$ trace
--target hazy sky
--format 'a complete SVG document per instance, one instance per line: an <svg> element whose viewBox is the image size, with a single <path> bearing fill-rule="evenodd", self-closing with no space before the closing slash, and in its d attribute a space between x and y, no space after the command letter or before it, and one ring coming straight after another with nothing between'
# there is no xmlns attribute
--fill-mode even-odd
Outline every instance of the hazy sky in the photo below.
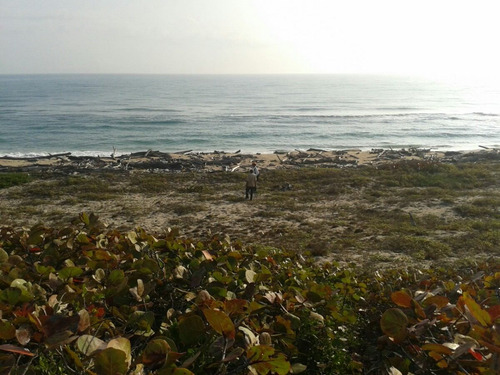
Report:
<svg viewBox="0 0 500 375"><path fill-rule="evenodd" d="M500 1L429 0L170 0L0 0L0 74L21 73L288 73L358 73L467 75L477 73L500 76Z"/></svg>

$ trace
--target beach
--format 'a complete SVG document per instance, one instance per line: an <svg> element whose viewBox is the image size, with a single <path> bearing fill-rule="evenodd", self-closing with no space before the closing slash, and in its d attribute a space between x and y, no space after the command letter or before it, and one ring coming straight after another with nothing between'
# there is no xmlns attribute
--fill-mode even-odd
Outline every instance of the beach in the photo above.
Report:
<svg viewBox="0 0 500 375"><path fill-rule="evenodd" d="M125 231L141 228L151 233L159 233L176 228L181 236L192 238L226 237L235 241L286 248L311 254L321 261L355 262L361 265L376 264L382 267L420 263L453 262L470 255L458 243L466 233L453 227L457 222L464 226L463 209L493 198L493 206L484 211L486 223L496 218L495 203L498 199L499 152L495 149L484 149L467 152L435 152L427 149L361 151L357 150L329 151L311 149L303 151L279 152L271 154L245 154L234 152L197 153L189 151L169 154L156 151L150 151L111 157L74 157L68 154L39 158L24 159L0 158L0 172L32 175L30 182L0 190L0 210L4 226L31 228L38 223L59 228L69 225L82 212L95 213L109 229ZM256 198L251 202L244 199L244 177L254 160L261 172ZM473 188L467 187L468 176L461 176L464 168L479 176L468 182ZM404 242L415 238L431 242L418 245ZM492 254L480 249L475 256L485 258ZM434 171L443 182L435 181ZM485 224L485 231L494 230ZM423 178L433 179L424 184Z"/></svg>
<svg viewBox="0 0 500 375"><path fill-rule="evenodd" d="M116 156L74 156L70 153L56 154L44 156L26 157L0 157L0 170L13 170L22 171L39 170L76 172L86 170L124 170L128 171L145 170L152 172L184 172L188 171L207 172L232 172L243 169L248 169L255 160L261 169L279 169L298 168L306 166L341 168L364 166L369 165L374 166L404 160L414 160L444 162L471 161L492 158L498 154L498 149L489 148L467 151L433 151L429 149L410 148L397 150L389 149L373 149L369 151L354 150L326 150L316 149L285 151L277 151L271 153L244 154L239 151L233 152L217 151L205 153L188 150L180 152L168 153L151 150Z"/></svg>

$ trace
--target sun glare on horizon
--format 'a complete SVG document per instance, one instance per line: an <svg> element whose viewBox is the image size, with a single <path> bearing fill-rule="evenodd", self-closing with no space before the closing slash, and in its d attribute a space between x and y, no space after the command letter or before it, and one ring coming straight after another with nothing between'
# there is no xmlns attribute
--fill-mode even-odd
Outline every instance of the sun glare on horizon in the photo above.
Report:
<svg viewBox="0 0 500 375"><path fill-rule="evenodd" d="M500 62L500 51L492 43L496 35L500 35L500 29L494 12L490 12L479 3L475 5L449 1L412 3L397 1L368 2L360 0L349 2L314 1L310 7L302 1L292 1L256 2L259 16L263 26L260 37L288 55L294 65L305 72L324 73L358 73L413 74L467 79L481 77L493 80L500 80L498 69Z"/></svg>

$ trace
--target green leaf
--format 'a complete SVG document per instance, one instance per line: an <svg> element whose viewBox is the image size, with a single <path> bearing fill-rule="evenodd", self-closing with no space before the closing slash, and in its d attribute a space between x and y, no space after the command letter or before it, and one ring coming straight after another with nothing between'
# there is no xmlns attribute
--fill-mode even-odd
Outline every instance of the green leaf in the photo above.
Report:
<svg viewBox="0 0 500 375"><path fill-rule="evenodd" d="M307 370L307 366L300 363L296 363L291 366L291 373L296 374L302 373L303 372Z"/></svg>
<svg viewBox="0 0 500 375"><path fill-rule="evenodd" d="M36 226L31 229L30 232L29 236L27 240L27 245L40 245L43 241L43 236L45 233L45 229L42 227Z"/></svg>
<svg viewBox="0 0 500 375"><path fill-rule="evenodd" d="M9 257L8 253L2 248L0 248L0 264L6 263Z"/></svg>
<svg viewBox="0 0 500 375"><path fill-rule="evenodd" d="M153 325L155 321L155 317L152 311L143 312L145 311L136 311L129 317L129 324L135 326L136 329L141 330L146 332L150 332Z"/></svg>
<svg viewBox="0 0 500 375"><path fill-rule="evenodd" d="M55 270L54 267L50 266L44 266L40 264L36 263L38 264L35 264L36 271L42 275L47 276L52 272L52 273L56 271Z"/></svg>
<svg viewBox="0 0 500 375"><path fill-rule="evenodd" d="M210 325L216 332L225 336L229 338L235 338L235 327L231 319L224 312L216 310L208 309L204 309L203 312L206 318Z"/></svg>
<svg viewBox="0 0 500 375"><path fill-rule="evenodd" d="M80 276L83 272L82 268L76 267L66 267L62 269L61 269L58 274L59 278L64 281L67 280L72 277L76 277Z"/></svg>
<svg viewBox="0 0 500 375"><path fill-rule="evenodd" d="M125 275L123 271L121 270L113 270L110 274L108 278L108 281L110 285L115 286L120 285L124 279L125 277Z"/></svg>
<svg viewBox="0 0 500 375"><path fill-rule="evenodd" d="M291 370L291 366L284 355L285 354L280 353L274 356L275 352L274 348L267 346L260 345L249 348L247 352L247 357L251 362L250 366L260 375L266 375L269 373L275 373L281 375L287 375Z"/></svg>
<svg viewBox="0 0 500 375"><path fill-rule="evenodd" d="M167 356L171 351L171 347L169 345L165 340L161 339L154 339L149 342L146 347L141 357L141 362L146 365L151 365L163 362L166 360Z"/></svg>
<svg viewBox="0 0 500 375"><path fill-rule="evenodd" d="M21 297L22 293L21 289L14 287L10 287L5 289L0 293L0 299L9 305L13 306L17 304L19 301Z"/></svg>
<svg viewBox="0 0 500 375"><path fill-rule="evenodd" d="M205 324L203 320L200 316L196 315L192 315L180 321L178 326L179 330L179 336L182 342L187 345L192 345L198 342L203 336L206 332Z"/></svg>
<svg viewBox="0 0 500 375"><path fill-rule="evenodd" d="M381 318L380 325L383 332L385 334L391 338L396 342L401 342L407 337L408 331L407 332L408 319L404 312L397 308L391 308L384 312Z"/></svg>
<svg viewBox="0 0 500 375"><path fill-rule="evenodd" d="M129 368L131 364L132 357L131 356L131 345L130 341L126 338L122 337L118 337L109 341L107 345L107 348L114 348L122 351L125 353L126 357L127 368Z"/></svg>
<svg viewBox="0 0 500 375"><path fill-rule="evenodd" d="M0 339L6 340L10 340L16 337L16 328L9 322L1 321L0 319Z"/></svg>
<svg viewBox="0 0 500 375"><path fill-rule="evenodd" d="M113 348L108 348L104 350L97 353L94 358L94 369L98 374L103 375L121 375L127 373L128 367L126 361L126 354L121 350Z"/></svg>

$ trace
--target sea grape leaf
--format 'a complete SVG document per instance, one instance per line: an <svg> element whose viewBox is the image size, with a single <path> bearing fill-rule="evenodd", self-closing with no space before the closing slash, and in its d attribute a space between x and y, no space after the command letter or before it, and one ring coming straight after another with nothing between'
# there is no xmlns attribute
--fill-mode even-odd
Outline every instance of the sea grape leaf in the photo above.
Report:
<svg viewBox="0 0 500 375"><path fill-rule="evenodd" d="M126 374L128 367L126 361L126 353L121 350L114 348L106 348L106 349L97 353L94 358L94 369L96 373L103 375L117 375Z"/></svg>
<svg viewBox="0 0 500 375"><path fill-rule="evenodd" d="M102 268L98 268L93 276L94 280L95 280L100 283L104 281L106 276L106 274L105 272Z"/></svg>
<svg viewBox="0 0 500 375"><path fill-rule="evenodd" d="M30 232L27 242L27 245L39 245L41 244L43 240L43 236L45 233L45 229L41 227L37 226L39 227L33 227Z"/></svg>
<svg viewBox="0 0 500 375"><path fill-rule="evenodd" d="M6 263L9 257L8 253L2 248L0 248L0 264Z"/></svg>
<svg viewBox="0 0 500 375"><path fill-rule="evenodd" d="M385 311L382 316L380 321L380 325L383 332L385 334L391 338L396 342L402 342L407 336L407 331L408 319L404 312L397 308L392 308Z"/></svg>
<svg viewBox="0 0 500 375"><path fill-rule="evenodd" d="M291 366L284 355L285 354L279 353L274 357L275 352L274 348L260 345L249 348L247 352L247 357L251 362L250 366L260 375L266 375L269 373L275 373L279 375L284 375L289 373L291 369Z"/></svg>
<svg viewBox="0 0 500 375"><path fill-rule="evenodd" d="M17 329L15 335L19 344L23 346L27 345L30 341L32 332L29 326L26 325L21 327Z"/></svg>
<svg viewBox="0 0 500 375"><path fill-rule="evenodd" d="M32 301L34 297L32 293L31 294L32 284L23 279L18 279L12 280L10 287L12 287L17 288L21 290L21 295L19 298L19 302L27 302Z"/></svg>
<svg viewBox="0 0 500 375"><path fill-rule="evenodd" d="M256 280L257 273L250 269L245 271L245 277L248 283L251 283L255 282L255 278Z"/></svg>
<svg viewBox="0 0 500 375"><path fill-rule="evenodd" d="M238 347L233 350L226 356L222 362L229 362L234 360L238 358L243 354L245 350L243 348L239 347Z"/></svg>
<svg viewBox="0 0 500 375"><path fill-rule="evenodd" d="M11 374L11 371L15 365L16 361L16 359L14 355L10 354L0 354L0 375L7 375Z"/></svg>
<svg viewBox="0 0 500 375"><path fill-rule="evenodd" d="M42 275L46 276L50 274L51 272L55 272L55 271L54 267L50 266L45 266L38 263L36 264L35 265L36 271Z"/></svg>
<svg viewBox="0 0 500 375"><path fill-rule="evenodd" d="M410 308L412 304L412 297L409 295L404 291L396 291L398 292L394 292L391 294L391 298L394 303L400 307L406 308Z"/></svg>
<svg viewBox="0 0 500 375"><path fill-rule="evenodd" d="M448 305L449 304L449 300L447 297L443 296L432 296L427 298L423 301L423 303L426 307L427 306L434 304L439 308L442 308Z"/></svg>
<svg viewBox="0 0 500 375"><path fill-rule="evenodd" d="M182 342L187 345L191 345L196 343L202 338L206 331L205 324L203 320L200 316L196 315L192 315L180 321L178 326L179 330L179 336Z"/></svg>
<svg viewBox="0 0 500 375"><path fill-rule="evenodd" d="M22 293L22 291L18 288L12 287L11 287L4 289L0 294L0 299L6 303L7 304L13 306L17 304L20 300Z"/></svg>
<svg viewBox="0 0 500 375"><path fill-rule="evenodd" d="M303 372L307 370L307 366L300 363L296 363L292 365L291 364L291 369L293 374L298 374Z"/></svg>
<svg viewBox="0 0 500 375"><path fill-rule="evenodd" d="M132 357L131 356L131 345L130 341L126 338L122 337L118 337L109 341L107 345L107 348L114 348L122 351L125 353L126 357L127 368L129 368L131 364Z"/></svg>
<svg viewBox="0 0 500 375"><path fill-rule="evenodd" d="M78 369L83 370L83 365L78 355L72 350L70 348L67 344L65 347L64 345L64 349L66 353L72 361L77 368L78 366Z"/></svg>
<svg viewBox="0 0 500 375"><path fill-rule="evenodd" d="M2 344L4 345L0 345L0 350L9 352L33 357L35 354L26 349L14 345L8 344Z"/></svg>
<svg viewBox="0 0 500 375"><path fill-rule="evenodd" d="M235 315L244 313L246 309L247 309L249 304L247 300L241 299L231 299L233 300L228 300L224 301L224 309L227 314L231 316L231 315Z"/></svg>
<svg viewBox="0 0 500 375"><path fill-rule="evenodd" d="M112 270L108 278L108 281L111 286L116 286L121 284L125 278L125 275L123 271L121 270Z"/></svg>
<svg viewBox="0 0 500 375"><path fill-rule="evenodd" d="M90 222L90 219L88 215L84 212L81 212L79 216L80 221L87 226L89 226Z"/></svg>
<svg viewBox="0 0 500 375"><path fill-rule="evenodd" d="M76 241L81 244L90 244L90 241L88 237L85 233L81 233L76 237Z"/></svg>
<svg viewBox="0 0 500 375"><path fill-rule="evenodd" d="M45 339L45 343L48 347L52 347L65 345L70 343L77 339L77 335L76 337L73 332L69 330L65 330L63 331L59 331L50 336Z"/></svg>
<svg viewBox="0 0 500 375"><path fill-rule="evenodd" d="M58 274L59 278L64 281L69 279L71 277L76 277L80 276L83 272L82 268L76 267L66 267L62 269L61 269Z"/></svg>
<svg viewBox="0 0 500 375"><path fill-rule="evenodd" d="M465 292L462 297L465 303L473 318L477 320L483 327L491 326L491 318L488 312L482 309L480 305L471 297L469 293Z"/></svg>
<svg viewBox="0 0 500 375"><path fill-rule="evenodd" d="M440 354L451 355L453 352L453 350L446 346L439 344L434 343L430 343L428 344L424 344L421 348L423 349L421 350L432 351Z"/></svg>
<svg viewBox="0 0 500 375"><path fill-rule="evenodd" d="M492 321L494 321L500 318L500 305L496 305L492 306L487 310L490 315Z"/></svg>
<svg viewBox="0 0 500 375"><path fill-rule="evenodd" d="M245 337L245 344L249 345L247 346L252 346L256 344L257 342L257 338L255 334L249 329L243 326L239 326L238 329L238 330L242 331Z"/></svg>
<svg viewBox="0 0 500 375"><path fill-rule="evenodd" d="M80 318L78 315L72 316L65 316L61 314L56 314L51 316L44 322L43 327L44 332L47 337L51 337L58 333L66 331L73 333L77 331Z"/></svg>
<svg viewBox="0 0 500 375"><path fill-rule="evenodd" d="M141 362L146 365L150 365L163 362L166 360L167 356L171 351L171 347L165 340L161 339L154 339L149 342L143 352L141 358Z"/></svg>
<svg viewBox="0 0 500 375"><path fill-rule="evenodd" d="M275 353L275 349L273 347L264 345L257 345L259 346L254 346L250 347L247 351L247 359L251 361L252 363L255 362L263 361L268 359Z"/></svg>
<svg viewBox="0 0 500 375"><path fill-rule="evenodd" d="M106 347L106 343L100 339L94 336L90 335L82 335L77 339L76 344L76 348L83 354L87 356L91 356L93 354L97 351Z"/></svg>
<svg viewBox="0 0 500 375"><path fill-rule="evenodd" d="M133 325L140 330L142 330L146 332L150 332L153 325L155 321L155 317L153 312L151 311L143 312L145 311L136 311L130 316L129 320L129 324Z"/></svg>
<svg viewBox="0 0 500 375"><path fill-rule="evenodd" d="M10 340L16 337L16 329L10 322L6 321L1 321L0 319L0 339L6 340Z"/></svg>
<svg viewBox="0 0 500 375"><path fill-rule="evenodd" d="M84 309L81 309L78 314L80 317L80 319L78 325L78 331L81 332L85 331L86 329L90 327L90 316L88 311Z"/></svg>
<svg viewBox="0 0 500 375"><path fill-rule="evenodd" d="M216 332L225 336L229 338L234 339L235 335L235 327L231 319L224 312L216 310L208 309L204 309L203 312L206 318L210 325Z"/></svg>

